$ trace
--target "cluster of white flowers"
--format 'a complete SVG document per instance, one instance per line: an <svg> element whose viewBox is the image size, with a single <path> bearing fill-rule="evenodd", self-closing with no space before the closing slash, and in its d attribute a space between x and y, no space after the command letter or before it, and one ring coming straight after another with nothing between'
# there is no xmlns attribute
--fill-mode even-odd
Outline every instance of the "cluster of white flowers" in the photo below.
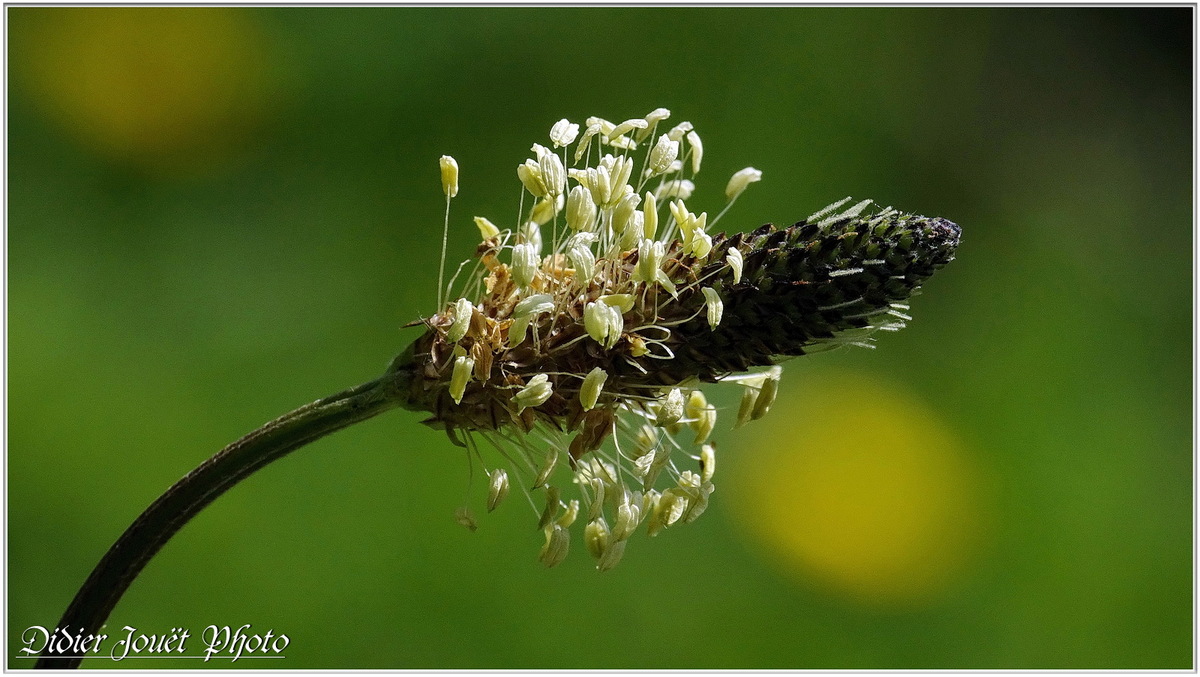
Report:
<svg viewBox="0 0 1200 677"><path fill-rule="evenodd" d="M622 382L599 365L589 371L529 374L504 367L512 352L529 347L550 352L577 349L580 341L594 341L593 352L636 365L637 358L669 359L673 356L663 340L672 330L659 322L648 296L676 298L694 284L702 294L708 326L718 328L725 308L719 291L698 281L684 283L667 273L670 255L706 260L714 249L710 230L718 219L688 208L705 152L700 137L689 121L665 128L671 112L660 107L643 117L616 123L592 116L582 125L562 119L550 127L550 147L534 143L531 156L515 170L523 189L521 220L505 230L481 215L473 218L482 240L480 260L459 298L445 309L444 341L454 345L447 390L458 407L472 382L493 383L506 399L505 411L516 424L488 430L467 430L466 443L486 471L488 451L475 434L511 463L509 470L490 469L487 508L493 510L509 491L509 471L530 477L525 489L546 536L540 560L551 567L567 556L570 526L579 516L585 520L584 543L603 571L620 561L628 538L642 524L651 536L673 524L695 520L707 508L715 465L715 449L709 442L718 414L695 384L651 388ZM780 370L733 377L746 388L737 424L763 416L773 401ZM726 210L762 173L751 166L734 174L725 188ZM458 192L458 167L452 158L442 157L442 182L447 201ZM554 480L556 469L568 466L580 498L564 500ZM736 285L741 279L743 253L730 247L722 260ZM475 520L466 507L458 511L458 520L474 529ZM695 470L680 468L682 456L696 462ZM667 487L656 487L664 473L672 479ZM544 493L544 508L538 508L534 492Z"/></svg>

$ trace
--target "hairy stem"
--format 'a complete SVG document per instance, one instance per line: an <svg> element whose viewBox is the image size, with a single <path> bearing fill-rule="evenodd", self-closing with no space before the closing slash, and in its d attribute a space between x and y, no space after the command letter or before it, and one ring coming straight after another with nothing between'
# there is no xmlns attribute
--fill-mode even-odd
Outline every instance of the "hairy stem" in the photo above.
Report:
<svg viewBox="0 0 1200 677"><path fill-rule="evenodd" d="M71 633L95 634L133 581L157 551L192 518L217 497L262 467L313 441L405 403L405 396L395 370L398 361L384 377L308 404L268 423L231 444L179 480L144 511L113 544L91 573L58 623L58 627ZM47 646L34 668L49 669L68 669L77 667L84 656L53 654Z"/></svg>

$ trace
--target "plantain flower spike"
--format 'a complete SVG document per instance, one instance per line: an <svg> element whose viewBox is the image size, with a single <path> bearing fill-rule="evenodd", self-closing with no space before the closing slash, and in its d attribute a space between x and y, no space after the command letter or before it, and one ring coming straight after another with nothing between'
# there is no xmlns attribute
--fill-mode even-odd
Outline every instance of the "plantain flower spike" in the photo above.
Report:
<svg viewBox="0 0 1200 677"><path fill-rule="evenodd" d="M405 407L428 414L427 424L442 430L490 468L487 494L475 498L491 512L505 499L512 475L537 507L531 519L546 535L538 560L551 567L566 558L573 529L602 572L618 564L631 541L694 521L706 510L714 489L715 442L723 433L704 390L728 382L744 390L733 428L764 418L780 394L781 360L846 346L873 347L877 332L898 331L910 319L908 301L931 275L954 258L961 231L954 223L850 199L837 202L788 227L765 225L747 232L707 232L763 173L752 166L735 173L726 185L720 215L712 220L691 201L705 149L692 123L666 124L671 112L662 108L617 124L596 116L581 123L562 119L550 126L549 148L533 143L532 156L517 167L513 205L522 204L524 217L505 224L476 216L481 239L475 252L479 262L463 266L464 278L452 280L452 297L424 322L425 332L393 363L390 373ZM443 159L443 187L448 197L457 192L457 162ZM474 528L474 514L464 508L458 521Z"/></svg>

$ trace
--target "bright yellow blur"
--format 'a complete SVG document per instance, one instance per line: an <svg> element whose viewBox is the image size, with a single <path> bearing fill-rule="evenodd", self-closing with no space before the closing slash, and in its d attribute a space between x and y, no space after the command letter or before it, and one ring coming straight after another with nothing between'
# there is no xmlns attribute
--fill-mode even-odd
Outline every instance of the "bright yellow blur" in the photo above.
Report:
<svg viewBox="0 0 1200 677"><path fill-rule="evenodd" d="M741 529L774 554L785 570L819 587L873 606L920 606L957 578L978 540L982 505L980 484L972 460L935 412L905 390L861 375L830 373L789 385L786 369L782 389L769 416L741 430L727 454L729 474L721 487L730 489L726 503L743 524Z"/></svg>
<svg viewBox="0 0 1200 677"><path fill-rule="evenodd" d="M208 8L53 8L24 10L17 18L25 23L19 44L14 45L14 75L35 104L95 153L155 170L195 166L234 147L266 106L267 50L261 33L243 10Z"/></svg>

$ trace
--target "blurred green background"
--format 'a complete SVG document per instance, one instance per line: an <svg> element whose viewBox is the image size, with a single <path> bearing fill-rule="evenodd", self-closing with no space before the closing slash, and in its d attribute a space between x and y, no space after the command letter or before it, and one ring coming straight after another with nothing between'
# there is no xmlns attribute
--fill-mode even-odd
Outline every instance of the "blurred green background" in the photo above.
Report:
<svg viewBox="0 0 1200 677"><path fill-rule="evenodd" d="M41 9L9 7L8 660L13 669L22 629L53 624L106 547L162 490L228 442L295 406L374 377L415 334L398 327L432 309L443 208L436 158L452 153L463 172L451 217L450 261L466 258L477 241L472 215L508 223L520 193L514 170L558 118L626 120L662 105L695 124L706 146L694 209L719 210L727 176L748 164L765 172L721 224L733 230L797 220L846 194L956 221L965 229L958 260L928 283L906 331L880 337L878 351L852 350L789 362L773 415L735 432L719 422L717 492L705 518L652 539L637 535L618 568L599 575L577 539L565 563L546 571L535 561L542 539L522 498L511 499L470 534L451 515L467 499L483 514L480 483L468 488L465 456L410 412L391 413L314 444L244 482L191 522L143 572L108 622L149 632L241 623L290 635L286 661L238 661L240 668L1186 668L1193 662L1192 461L1192 8L1174 9ZM85 668L224 668L229 662L91 660ZM715 400L736 407L736 388Z"/></svg>

